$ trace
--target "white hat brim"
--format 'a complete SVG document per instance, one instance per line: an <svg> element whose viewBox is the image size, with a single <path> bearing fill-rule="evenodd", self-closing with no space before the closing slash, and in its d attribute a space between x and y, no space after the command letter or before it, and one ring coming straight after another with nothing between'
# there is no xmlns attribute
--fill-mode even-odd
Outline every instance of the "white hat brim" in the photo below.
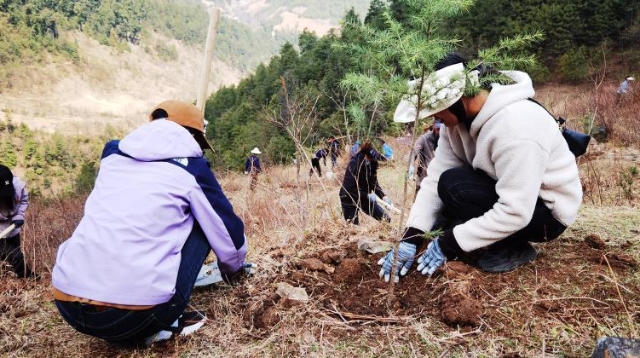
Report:
<svg viewBox="0 0 640 358"><path fill-rule="evenodd" d="M433 72L426 78L422 87L423 102L424 106L417 117L417 119L423 119L450 107L463 96L466 83L466 75L464 71L464 66L461 62ZM416 109L417 95L405 96L398 105L394 113L394 122L405 123L415 122L416 118ZM414 80L408 83L411 92L418 82ZM471 73L471 79L477 81L477 71Z"/></svg>

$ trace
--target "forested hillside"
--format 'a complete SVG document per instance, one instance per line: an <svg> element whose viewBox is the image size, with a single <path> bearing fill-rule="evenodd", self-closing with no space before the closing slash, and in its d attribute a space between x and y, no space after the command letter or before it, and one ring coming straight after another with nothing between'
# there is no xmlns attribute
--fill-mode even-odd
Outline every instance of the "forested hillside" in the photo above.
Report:
<svg viewBox="0 0 640 358"><path fill-rule="evenodd" d="M62 37L60 32L78 29L101 42L126 52L130 44L139 44L155 31L190 45L202 46L206 35L208 16L202 4L194 1L148 0L111 0L107 1L87 0L74 1L66 0L47 1L35 0L0 0L0 85L0 89L5 85L6 77L11 74L13 67L45 60L42 52L78 60L78 51L77 44ZM267 59L277 51L278 43L265 29L253 29L239 22L223 17L221 21L217 55L222 61L235 63L241 71L248 71ZM177 55L175 47L161 43L156 44L148 42L145 45L148 51L156 53L158 57L167 60L175 59Z"/></svg>
<svg viewBox="0 0 640 358"><path fill-rule="evenodd" d="M291 111L306 111L309 115L302 135L308 148L316 146L322 138L332 135L373 136L383 133L398 134L402 129L393 126L391 116L397 102L388 96L374 99L382 93L360 93L358 89L345 86L344 75L350 72L368 72L371 65L355 59L354 54L366 52L366 38L375 32L392 34L387 16L400 24L406 24L418 11L410 0L373 0L365 16L361 17L353 10L345 14L340 29L320 37L305 31L299 38L299 50L290 44L283 45L279 54L267 64L258 66L254 73L236 86L222 88L209 99L207 106L207 118L213 123L208 134L218 151L215 159L218 166L238 169L244 155L254 146L264 148L267 161L279 163L291 160L294 156L294 141L286 122L292 120ZM583 1L555 0L534 1L491 0L477 2L465 12L447 21L448 36L459 41L457 49L471 58L476 58L478 49L498 44L504 37L541 31L544 38L528 47L528 52L538 55L538 65L529 69L538 85L550 79L577 84L611 76L611 82L638 70L640 31L639 2L630 0ZM387 60L395 75L408 78L412 75L391 56ZM344 138L345 144L354 138Z"/></svg>

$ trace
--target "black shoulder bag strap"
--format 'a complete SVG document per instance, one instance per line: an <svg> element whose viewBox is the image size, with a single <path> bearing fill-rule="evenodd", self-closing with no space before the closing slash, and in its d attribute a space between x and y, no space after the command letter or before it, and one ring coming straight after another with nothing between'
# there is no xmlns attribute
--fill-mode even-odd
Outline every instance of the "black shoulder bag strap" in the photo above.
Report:
<svg viewBox="0 0 640 358"><path fill-rule="evenodd" d="M564 118L555 116L544 106L537 101L529 97L528 100L537 104L546 110L555 120L558 124L560 130L562 134L568 145L570 151L573 153L576 158L584 154L588 147L591 137L587 134L579 132L566 128L566 121Z"/></svg>

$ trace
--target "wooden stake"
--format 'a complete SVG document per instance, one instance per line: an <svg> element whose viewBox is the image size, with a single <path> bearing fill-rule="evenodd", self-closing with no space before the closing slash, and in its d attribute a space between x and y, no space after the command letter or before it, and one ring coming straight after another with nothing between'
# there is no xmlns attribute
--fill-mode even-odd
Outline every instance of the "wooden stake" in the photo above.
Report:
<svg viewBox="0 0 640 358"><path fill-rule="evenodd" d="M219 24L221 10L218 8L210 8L208 12L210 20L209 25L206 42L205 43L205 52L201 74L200 78L201 80L196 102L196 106L204 113L209 84L210 77L215 45L215 41Z"/></svg>

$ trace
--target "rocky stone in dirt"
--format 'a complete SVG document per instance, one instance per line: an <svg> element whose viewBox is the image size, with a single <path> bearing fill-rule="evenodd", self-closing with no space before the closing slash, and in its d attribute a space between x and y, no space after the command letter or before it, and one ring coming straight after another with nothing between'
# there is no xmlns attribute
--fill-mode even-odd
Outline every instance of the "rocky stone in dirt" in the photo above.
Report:
<svg viewBox="0 0 640 358"><path fill-rule="evenodd" d="M334 264L336 265L339 264L343 260L347 253L343 251L335 249L329 249L322 252L321 251L320 258L324 264Z"/></svg>
<svg viewBox="0 0 640 358"><path fill-rule="evenodd" d="M602 250L606 247L605 241L601 239L599 235L595 234L591 234L587 236L584 239L588 246L595 249Z"/></svg>
<svg viewBox="0 0 640 358"><path fill-rule="evenodd" d="M358 248L359 250L368 252L372 254L383 252L386 252L392 249L392 244L387 242L379 241L374 240L369 238L362 238L358 240Z"/></svg>
<svg viewBox="0 0 640 358"><path fill-rule="evenodd" d="M279 282L277 285L276 294L282 298L293 301L303 302L307 302L309 298L307 293L305 289L300 287L294 287L289 284L285 282Z"/></svg>
<svg viewBox="0 0 640 358"><path fill-rule="evenodd" d="M298 262L299 266L306 269L310 271L324 271L330 274L334 272L335 270L333 267L325 264L318 258L306 258L308 259L303 259Z"/></svg>
<svg viewBox="0 0 640 358"><path fill-rule="evenodd" d="M596 342L596 346L591 358L635 358L640 357L640 340L620 337L603 337Z"/></svg>

